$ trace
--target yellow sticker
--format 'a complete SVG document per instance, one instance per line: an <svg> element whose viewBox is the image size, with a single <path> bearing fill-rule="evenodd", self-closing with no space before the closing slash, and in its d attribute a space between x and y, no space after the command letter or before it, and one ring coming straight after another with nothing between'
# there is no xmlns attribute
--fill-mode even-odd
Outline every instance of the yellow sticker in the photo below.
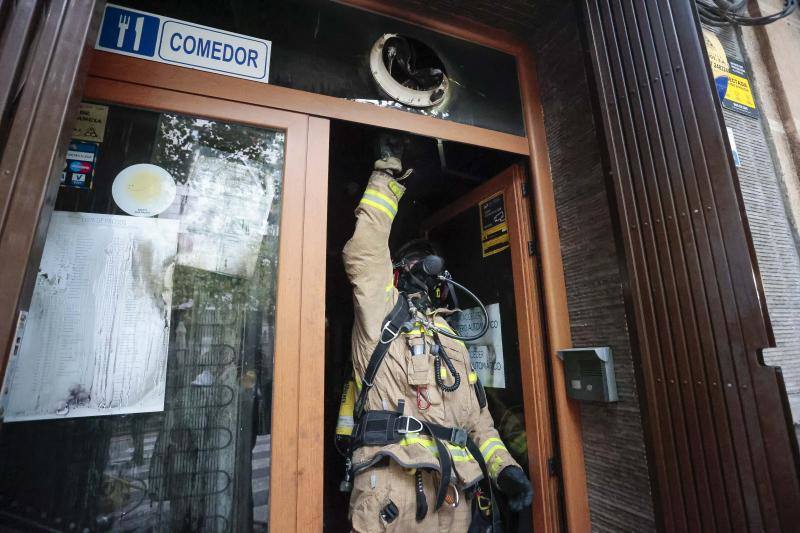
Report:
<svg viewBox="0 0 800 533"><path fill-rule="evenodd" d="M509 236L503 194L499 193L479 203L481 234L482 254L483 258L493 255L509 248Z"/></svg>
<svg viewBox="0 0 800 533"><path fill-rule="evenodd" d="M729 74L729 78L728 87L725 96L727 100L747 106L748 108L755 109L755 103L748 79L733 74Z"/></svg>
<svg viewBox="0 0 800 533"><path fill-rule="evenodd" d="M73 130L72 139L98 142L103 141L107 118L108 110L107 106L93 104L82 102L80 105L78 115Z"/></svg>
<svg viewBox="0 0 800 533"><path fill-rule="evenodd" d="M742 62L728 57L717 35L705 28L703 32L704 40L718 96L723 107L754 118L759 117L745 66Z"/></svg>

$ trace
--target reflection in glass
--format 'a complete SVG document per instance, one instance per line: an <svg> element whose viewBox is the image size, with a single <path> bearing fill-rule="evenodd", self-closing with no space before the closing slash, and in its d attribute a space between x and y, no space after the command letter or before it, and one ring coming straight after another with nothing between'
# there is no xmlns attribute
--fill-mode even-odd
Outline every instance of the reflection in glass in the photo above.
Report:
<svg viewBox="0 0 800 533"><path fill-rule="evenodd" d="M4 423L0 429L0 528L13 530L118 531L267 531L276 275L285 136L283 132L173 114L110 106L104 139L96 147L93 175L63 180L55 210L103 215L108 220L130 216L113 200L113 179L128 166L145 163L163 168L174 180L174 201L156 219L173 221L178 233L174 257L162 262L160 275L170 279L172 292L169 313L163 412L69 418L55 413L46 420ZM52 344L66 350L70 341L57 328L46 331L27 331L25 335L54 336ZM82 323L79 305L74 311L78 337L92 335L98 319ZM94 379L80 400L90 406ZM76 360L91 361L91 356L76 356ZM86 301L94 297L89 286Z"/></svg>

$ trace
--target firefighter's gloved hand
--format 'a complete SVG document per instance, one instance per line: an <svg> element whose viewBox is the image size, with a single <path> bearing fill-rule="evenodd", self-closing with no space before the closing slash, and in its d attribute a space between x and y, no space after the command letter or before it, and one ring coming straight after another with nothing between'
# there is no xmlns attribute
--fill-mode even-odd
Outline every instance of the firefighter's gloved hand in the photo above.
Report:
<svg viewBox="0 0 800 533"><path fill-rule="evenodd" d="M402 161L405 142L405 140L403 136L388 132L382 132L378 138L378 152L377 157L378 159L387 160L392 157Z"/></svg>
<svg viewBox="0 0 800 533"><path fill-rule="evenodd" d="M507 497L509 506L513 511L517 512L530 505L532 501L533 493L533 489L523 470L517 466L508 466L501 471L497 477L496 481L499 488Z"/></svg>

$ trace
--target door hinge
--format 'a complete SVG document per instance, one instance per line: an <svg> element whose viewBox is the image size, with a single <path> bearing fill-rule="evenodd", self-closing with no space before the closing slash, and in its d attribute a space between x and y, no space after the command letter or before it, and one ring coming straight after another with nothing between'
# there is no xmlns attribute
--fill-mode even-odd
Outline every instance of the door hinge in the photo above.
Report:
<svg viewBox="0 0 800 533"><path fill-rule="evenodd" d="M529 242L528 240L528 252L529 256L536 256L536 246L534 241L530 240Z"/></svg>
<svg viewBox="0 0 800 533"><path fill-rule="evenodd" d="M521 183L522 190L522 196L524 197L528 197L530 193L530 186L527 180L526 180Z"/></svg>
<svg viewBox="0 0 800 533"><path fill-rule="evenodd" d="M549 476L553 477L554 476L560 476L560 463L559 459L555 457L552 457L547 460L547 467Z"/></svg>

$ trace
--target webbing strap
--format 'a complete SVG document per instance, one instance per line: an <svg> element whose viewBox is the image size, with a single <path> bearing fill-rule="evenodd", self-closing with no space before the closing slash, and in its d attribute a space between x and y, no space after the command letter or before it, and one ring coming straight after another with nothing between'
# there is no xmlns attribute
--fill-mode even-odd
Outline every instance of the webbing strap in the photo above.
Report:
<svg viewBox="0 0 800 533"><path fill-rule="evenodd" d="M372 353L367 367L361 380L362 387L354 409L354 416L357 421L364 411L369 390L373 387L375 378L392 341L404 330L408 330L410 326L410 316L407 299L400 294L395 305L382 324L379 342Z"/></svg>
<svg viewBox="0 0 800 533"><path fill-rule="evenodd" d="M493 484L488 472L488 468L478 445L470 437L467 441L467 448L479 464L484 477L485 484L488 488L492 510L492 533L502 533L503 529L500 511L493 493Z"/></svg>
<svg viewBox="0 0 800 533"><path fill-rule="evenodd" d="M436 447L439 462L441 477L437 488L435 509L438 510L444 502L452 477L452 466L453 460L444 441L450 442L456 445L463 446L468 438L465 430L456 428L449 428L420 421L412 417L403 416L401 408L396 411L368 411L358 420L351 444L351 451L363 446L381 446L400 442L407 434L420 434L430 436Z"/></svg>
<svg viewBox="0 0 800 533"><path fill-rule="evenodd" d="M440 439L434 436L433 439L436 445L439 455L439 459L441 471L441 478L438 485L434 509L438 511L443 504L445 500L452 476L452 461L448 449ZM429 425L423 422L423 427L427 426L428 431L433 435L433 433Z"/></svg>

